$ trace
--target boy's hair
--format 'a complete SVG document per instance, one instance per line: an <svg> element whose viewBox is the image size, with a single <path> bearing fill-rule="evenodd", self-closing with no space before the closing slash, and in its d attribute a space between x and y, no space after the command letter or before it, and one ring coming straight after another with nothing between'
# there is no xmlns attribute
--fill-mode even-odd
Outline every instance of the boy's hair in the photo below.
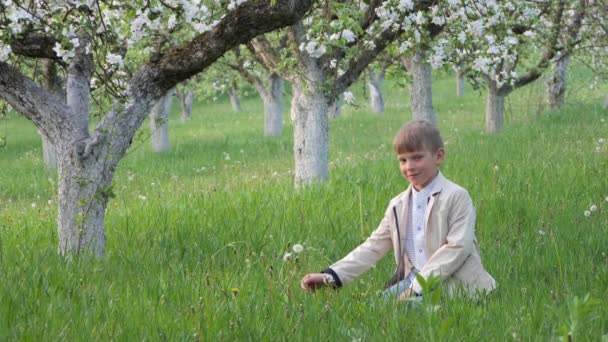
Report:
<svg viewBox="0 0 608 342"><path fill-rule="evenodd" d="M393 140L393 145L395 153L402 153L419 151L426 148L434 152L438 149L444 146L439 130L430 122L426 120L412 120L403 125L396 134Z"/></svg>

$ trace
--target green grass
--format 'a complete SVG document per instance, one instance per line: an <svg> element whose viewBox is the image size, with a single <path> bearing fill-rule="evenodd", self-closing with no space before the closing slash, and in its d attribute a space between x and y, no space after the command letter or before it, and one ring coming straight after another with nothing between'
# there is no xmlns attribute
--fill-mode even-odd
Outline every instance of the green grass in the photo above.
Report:
<svg viewBox="0 0 608 342"><path fill-rule="evenodd" d="M608 339L608 201L608 143L598 144L598 138L608 139L608 112L600 107L605 90L590 90L584 85L588 75L581 71L575 77L568 105L563 110L550 113L537 110L542 94L542 83L514 92L508 99L505 132L494 136L483 133L485 100L483 93L468 89L465 98L456 98L452 78L435 80L435 107L447 148L447 159L442 168L444 175L468 189L478 209L477 233L485 266L500 284L498 290L480 303L462 298L445 299L415 308L373 300L395 267L390 256L354 283L338 291L302 292L298 284L304 273L318 271L349 252L376 227L390 198L406 188L391 150L392 135L409 116L408 93L387 81L385 99L388 110L380 116L369 113L359 84L354 89L360 108L346 107L343 116L330 124L330 179L326 184L302 191L293 190L292 129L286 112L284 134L278 139L263 138L261 101L253 97L242 99L243 113L231 113L228 101L196 104L192 122L180 123L176 106L170 124L171 152L153 155L146 139L137 139L127 157L119 164L114 183L116 197L110 201L106 220L107 254L102 260L63 260L57 254L55 174L44 171L39 137L31 123L13 113L0 129L8 138L8 146L0 149L0 340L334 340L345 341L426 340L465 341L561 339L569 331L575 341ZM294 243L302 243L306 250L287 263L282 258ZM589 218L583 215L593 203L599 208Z"/></svg>

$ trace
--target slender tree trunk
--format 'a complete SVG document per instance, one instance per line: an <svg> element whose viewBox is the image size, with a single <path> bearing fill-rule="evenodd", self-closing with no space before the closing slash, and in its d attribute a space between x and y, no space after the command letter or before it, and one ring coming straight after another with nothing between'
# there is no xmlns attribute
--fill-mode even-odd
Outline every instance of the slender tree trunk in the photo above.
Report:
<svg viewBox="0 0 608 342"><path fill-rule="evenodd" d="M182 114L181 118L182 122L186 122L190 120L192 111L194 93L190 91L186 91L181 100L182 110Z"/></svg>
<svg viewBox="0 0 608 342"><path fill-rule="evenodd" d="M497 133L501 132L503 128L504 116L505 99L506 95L501 92L494 80L488 80L488 91L486 105L486 132L491 133Z"/></svg>
<svg viewBox="0 0 608 342"><path fill-rule="evenodd" d="M436 124L436 115L433 108L432 95L432 68L425 60L425 52L417 52L411 57L406 59L407 63L406 67L412 75L412 82L410 90L412 117L414 120L424 119Z"/></svg>
<svg viewBox="0 0 608 342"><path fill-rule="evenodd" d="M328 132L329 128L328 115L328 101L318 87L311 87L304 89L299 82L292 82L293 94L291 112L294 128L295 187L297 187L309 185L318 181L326 181L328 174Z"/></svg>
<svg viewBox="0 0 608 342"><path fill-rule="evenodd" d="M368 87L370 99L370 103L371 111L375 113L384 113L384 102L382 92L382 86L384 78L384 72L378 75L371 69L369 69L370 76L368 82Z"/></svg>
<svg viewBox="0 0 608 342"><path fill-rule="evenodd" d="M463 97L465 92L465 74L462 68L458 67L456 69L456 93L457 97Z"/></svg>
<svg viewBox="0 0 608 342"><path fill-rule="evenodd" d="M228 87L228 93L230 100L232 106L233 112L240 112L241 110L240 100L238 94L237 90L236 85L232 85L229 89Z"/></svg>
<svg viewBox="0 0 608 342"><path fill-rule="evenodd" d="M567 71L570 59L570 55L566 55L553 62L553 72L551 76L547 81L547 100L549 107L549 109L554 110L560 108L564 103L565 93L566 87Z"/></svg>
<svg viewBox="0 0 608 342"><path fill-rule="evenodd" d="M340 117L342 113L344 95L340 94L336 100L332 103L329 106L328 110L328 114L331 119L336 119Z"/></svg>
<svg viewBox="0 0 608 342"><path fill-rule="evenodd" d="M283 79L274 73L269 76L269 86L270 90L264 97L262 95L264 107L264 135L268 137L276 137L281 135L282 127L283 97Z"/></svg>
<svg viewBox="0 0 608 342"><path fill-rule="evenodd" d="M170 89L155 105L150 113L151 141L152 148L154 152L162 152L170 150L169 139L169 132L168 128L169 114L172 105L174 89Z"/></svg>

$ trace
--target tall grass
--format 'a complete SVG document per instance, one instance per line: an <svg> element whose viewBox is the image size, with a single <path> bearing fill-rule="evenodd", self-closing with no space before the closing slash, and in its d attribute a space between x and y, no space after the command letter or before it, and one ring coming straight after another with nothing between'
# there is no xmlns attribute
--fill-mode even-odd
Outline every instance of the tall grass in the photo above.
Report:
<svg viewBox="0 0 608 342"><path fill-rule="evenodd" d="M467 89L466 97L456 99L453 80L447 77L435 81L435 104L448 153L442 173L469 190L478 210L477 234L484 264L500 285L496 292L480 302L456 297L414 307L379 300L375 297L394 268L390 256L354 283L338 291L301 292L299 282L304 273L321 270L356 246L376 227L390 198L406 188L391 150L392 135L410 115L407 90L386 86L387 111L382 116L369 113L359 85L354 88L360 107L348 107L341 118L330 123L330 178L327 183L300 192L293 189L292 129L286 112L284 134L278 139L263 138L261 101L253 97L242 100L243 113L231 113L228 101L196 104L191 122L181 123L175 105L170 126L172 151L164 154L152 154L148 141L139 137L118 170L106 220L108 253L104 259L61 260L56 251L56 175L43 169L39 137L29 121L12 114L7 123L8 145L0 150L0 340L390 340L548 340L553 339L606 340L608 329L608 143L598 143L600 138L608 140L608 112L600 108L602 91L588 90L582 70L569 95L569 105L557 112L538 111L543 84L517 91L509 97L505 132L494 136L483 133L484 94ZM286 262L282 257L297 242L306 248ZM594 204L598 208L587 218L584 213Z"/></svg>

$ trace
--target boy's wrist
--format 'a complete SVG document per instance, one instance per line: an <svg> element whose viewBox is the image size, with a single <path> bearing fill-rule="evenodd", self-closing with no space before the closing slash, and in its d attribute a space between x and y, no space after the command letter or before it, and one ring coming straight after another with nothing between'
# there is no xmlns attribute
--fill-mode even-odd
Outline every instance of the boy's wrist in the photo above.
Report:
<svg viewBox="0 0 608 342"><path fill-rule="evenodd" d="M323 282L327 285L329 285L333 287L338 287L336 288L342 287L342 283L340 279L333 269L329 268L328 268L324 270L320 273L324 274L324 280L327 280L327 282Z"/></svg>

